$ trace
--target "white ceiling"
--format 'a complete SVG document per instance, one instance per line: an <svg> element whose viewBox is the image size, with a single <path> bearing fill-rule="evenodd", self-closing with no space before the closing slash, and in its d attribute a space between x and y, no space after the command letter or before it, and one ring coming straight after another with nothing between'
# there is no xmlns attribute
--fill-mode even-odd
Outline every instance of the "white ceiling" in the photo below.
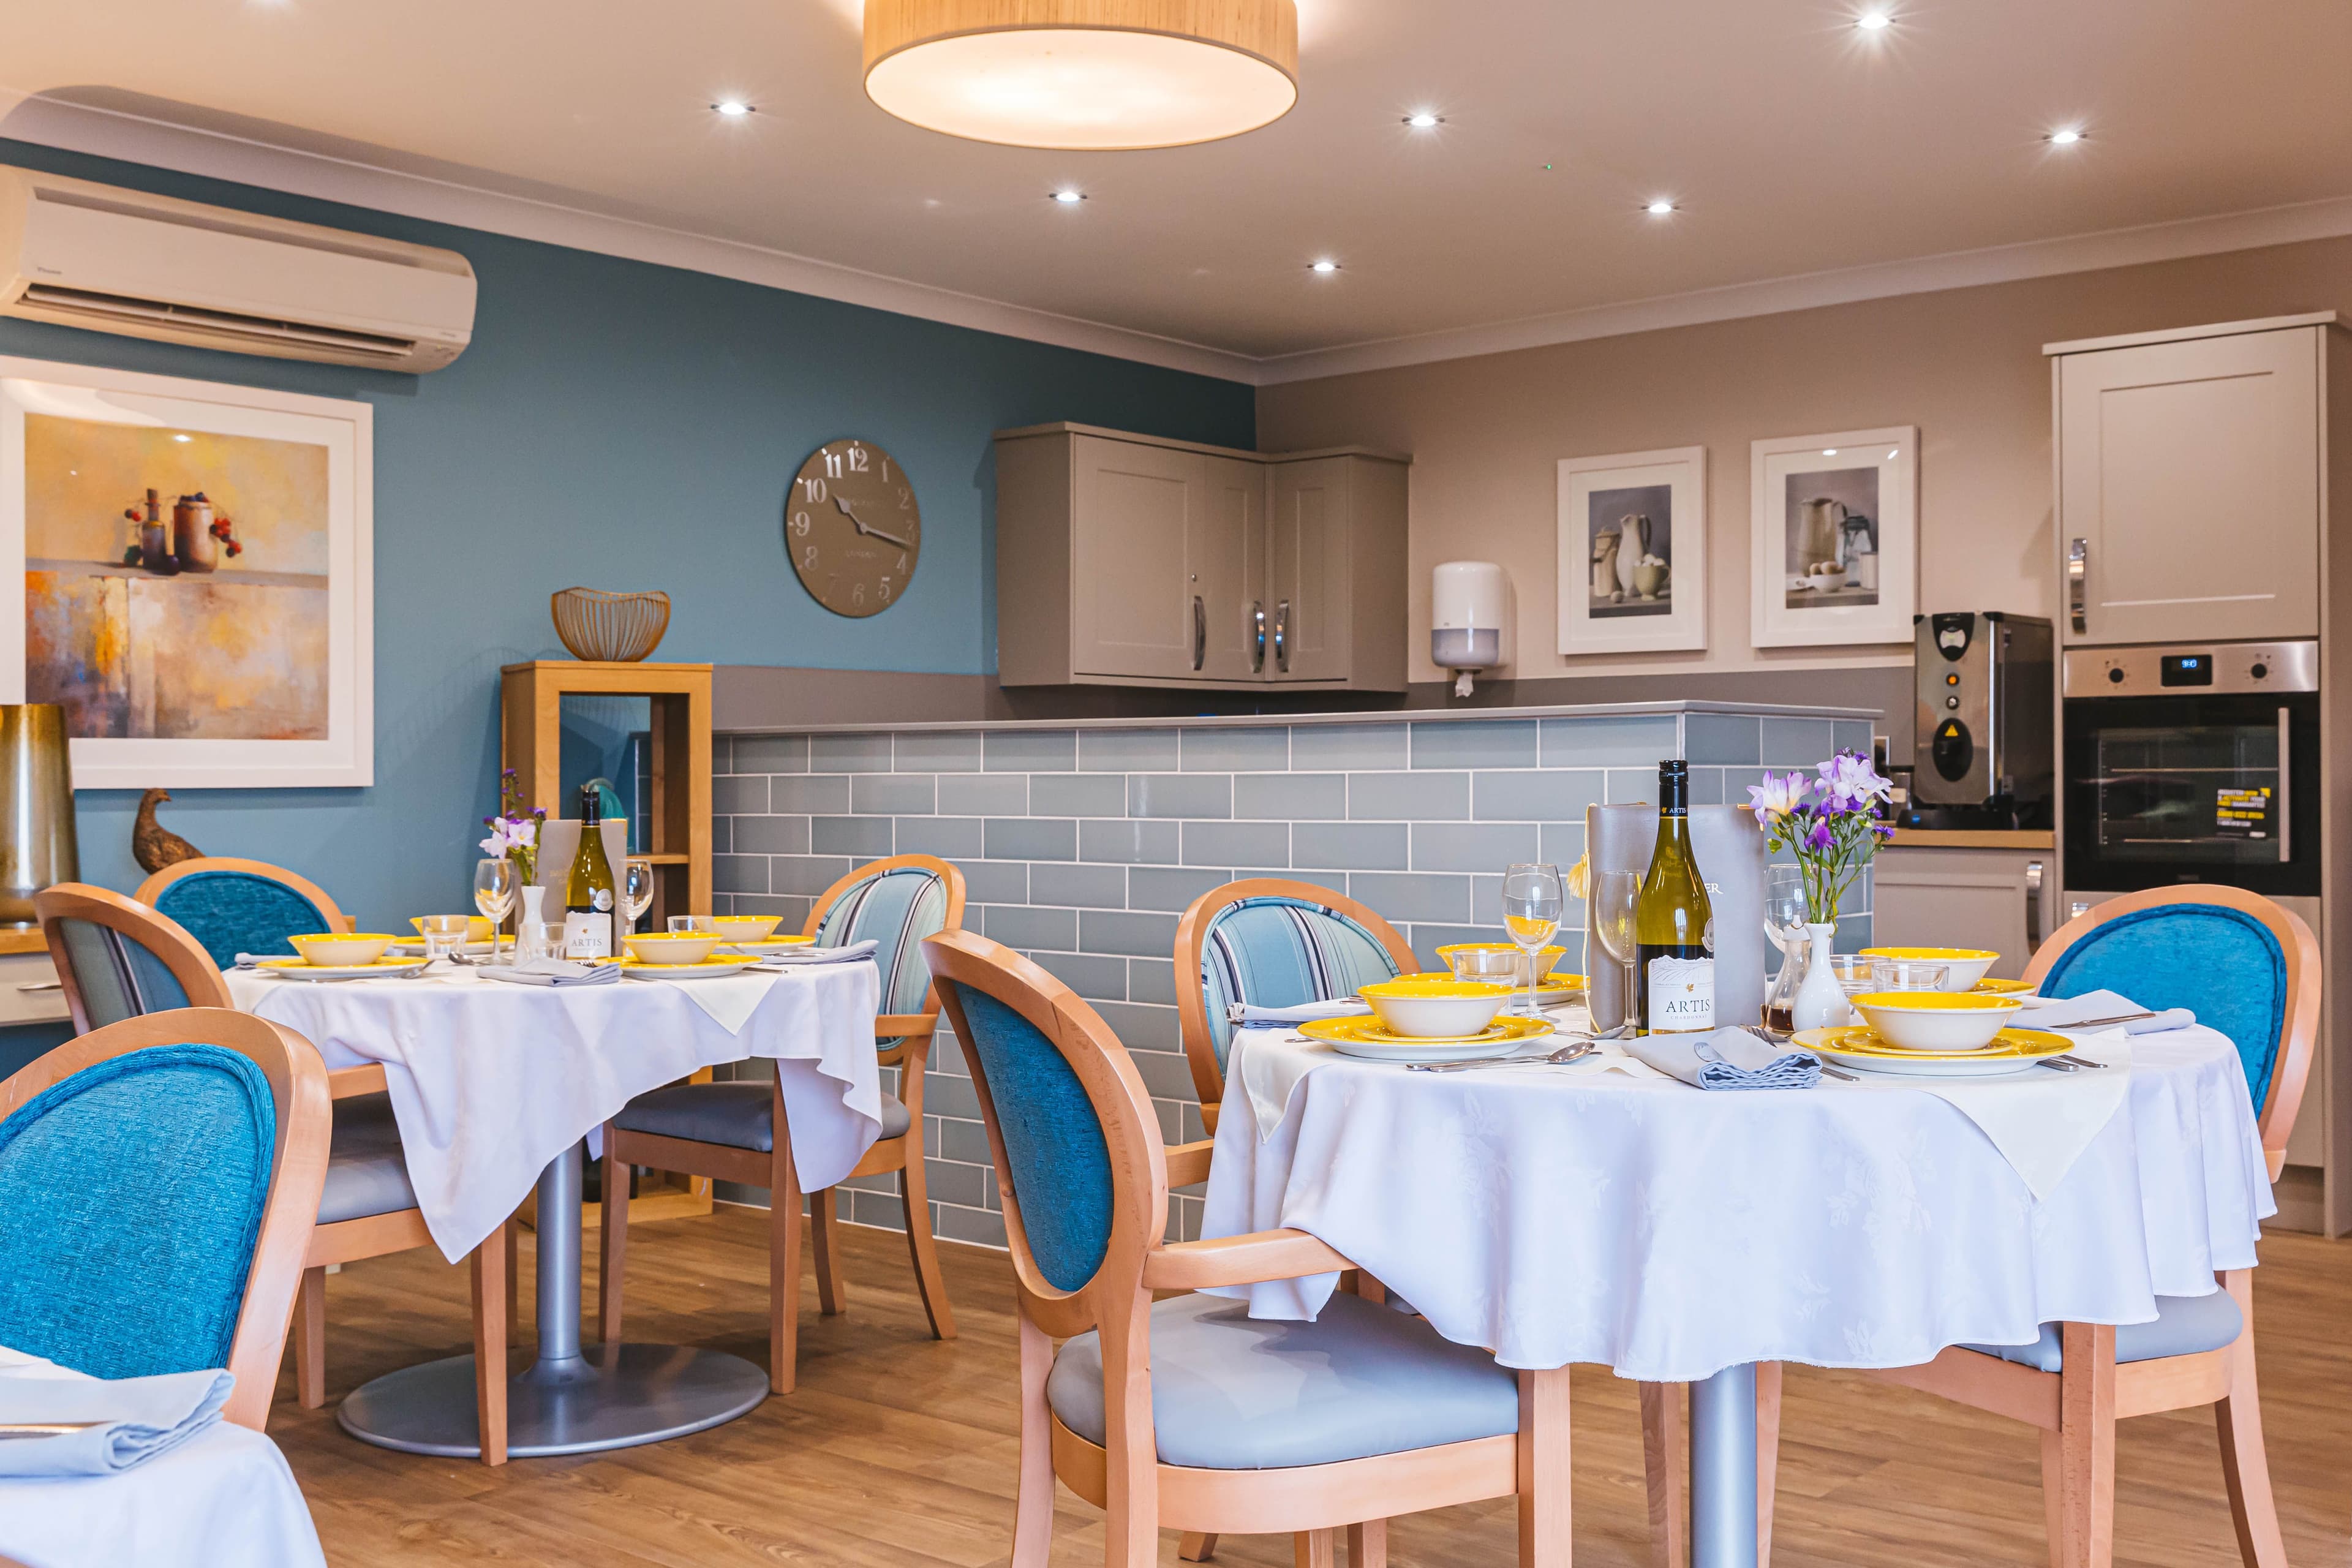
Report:
<svg viewBox="0 0 2352 1568"><path fill-rule="evenodd" d="M1894 26L1865 36L1838 0L1301 0L1300 104L1281 122L1221 144L1144 153L1057 154L965 142L908 126L873 108L859 87L858 0L79 0L9 22L0 78L1 135L82 146L718 270L1260 380L1685 319L2352 228L2352 5L2343 0L1895 0ZM754 116L723 121L707 106L729 95L757 104ZM1447 119L1434 132L1406 130L1401 116L1426 106ZM2043 133L2076 123L2088 139L2053 150ZM1663 220L1640 210L1655 195L1683 206ZM1064 184L1088 194L1075 208L1046 199Z"/></svg>

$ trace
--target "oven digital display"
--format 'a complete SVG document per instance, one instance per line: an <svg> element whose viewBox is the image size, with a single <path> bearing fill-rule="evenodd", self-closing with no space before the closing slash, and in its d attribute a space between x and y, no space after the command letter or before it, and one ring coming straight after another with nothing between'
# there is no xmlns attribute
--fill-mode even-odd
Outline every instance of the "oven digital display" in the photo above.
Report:
<svg viewBox="0 0 2352 1568"><path fill-rule="evenodd" d="M2213 682L2212 660L2210 655L2168 655L2160 657L2159 684L2163 687L2210 687Z"/></svg>

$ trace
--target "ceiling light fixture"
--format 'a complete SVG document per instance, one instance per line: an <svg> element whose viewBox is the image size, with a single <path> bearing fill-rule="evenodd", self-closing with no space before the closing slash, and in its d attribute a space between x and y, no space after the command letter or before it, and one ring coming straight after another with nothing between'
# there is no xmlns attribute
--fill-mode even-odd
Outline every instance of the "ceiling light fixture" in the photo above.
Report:
<svg viewBox="0 0 2352 1568"><path fill-rule="evenodd" d="M189 443L193 438L187 434L175 434L173 438L177 443Z"/></svg>
<svg viewBox="0 0 2352 1568"><path fill-rule="evenodd" d="M1403 122L1409 127L1424 130L1433 128L1444 123L1444 118L1433 112L1422 111L1405 116Z"/></svg>
<svg viewBox="0 0 2352 1568"><path fill-rule="evenodd" d="M1833 448L1827 448L1823 450L1822 455L1826 458L1835 457L1839 449Z"/></svg>
<svg viewBox="0 0 2352 1568"><path fill-rule="evenodd" d="M1060 189L1051 193L1051 199L1059 205L1076 205L1087 199L1085 194L1074 189Z"/></svg>
<svg viewBox="0 0 2352 1568"><path fill-rule="evenodd" d="M864 80L868 96L882 110L923 128L986 142L1065 150L1126 150L1192 144L1240 134L1280 119L1297 100L1296 0L1026 0L1013 7L994 0L867 0L864 19Z"/></svg>
<svg viewBox="0 0 2352 1568"><path fill-rule="evenodd" d="M722 117L732 118L741 118L755 113L754 107L743 101L730 99L711 103L711 109Z"/></svg>
<svg viewBox="0 0 2352 1568"><path fill-rule="evenodd" d="M1884 31L1891 26L1892 16L1885 11L1871 11L1864 13L1857 17L1854 25L1858 29L1867 32Z"/></svg>
<svg viewBox="0 0 2352 1568"><path fill-rule="evenodd" d="M1318 274L1332 274L1340 270L1339 264L1333 260L1326 258L1317 260L1310 264L1310 271Z"/></svg>
<svg viewBox="0 0 2352 1568"><path fill-rule="evenodd" d="M2058 146L2067 146L2074 144L2084 140L2084 132L2078 128L2065 128L2050 132L2046 138L2051 144Z"/></svg>
<svg viewBox="0 0 2352 1568"><path fill-rule="evenodd" d="M1677 210L1676 205L1669 199L1658 198L1647 203L1644 209L1649 215L1661 216L1669 215Z"/></svg>

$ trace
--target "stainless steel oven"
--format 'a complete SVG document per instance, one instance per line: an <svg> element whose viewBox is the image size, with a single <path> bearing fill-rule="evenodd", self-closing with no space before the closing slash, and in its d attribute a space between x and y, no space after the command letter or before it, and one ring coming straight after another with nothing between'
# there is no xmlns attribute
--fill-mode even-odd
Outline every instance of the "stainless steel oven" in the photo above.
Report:
<svg viewBox="0 0 2352 1568"><path fill-rule="evenodd" d="M2276 898L2319 894L2321 803L2317 647L2312 640L2195 646L2068 649L2063 659L2064 885L2071 900L2197 880L2231 885Z"/></svg>

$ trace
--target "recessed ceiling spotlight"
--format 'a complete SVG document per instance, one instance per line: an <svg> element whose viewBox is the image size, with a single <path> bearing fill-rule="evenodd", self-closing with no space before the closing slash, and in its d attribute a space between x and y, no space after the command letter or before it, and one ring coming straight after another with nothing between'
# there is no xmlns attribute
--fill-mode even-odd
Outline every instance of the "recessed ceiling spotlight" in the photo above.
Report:
<svg viewBox="0 0 2352 1568"><path fill-rule="evenodd" d="M1444 121L1443 117L1433 112L1424 110L1410 114L1404 118L1403 123L1414 129L1430 129L1442 125Z"/></svg>
<svg viewBox="0 0 2352 1568"><path fill-rule="evenodd" d="M1085 194L1075 189L1065 188L1054 191L1051 195L1051 199L1057 204L1067 205L1076 205L1088 199Z"/></svg>
<svg viewBox="0 0 2352 1568"><path fill-rule="evenodd" d="M191 442L192 438L188 434L175 434L173 438L175 442L184 443Z"/></svg>
<svg viewBox="0 0 2352 1568"><path fill-rule="evenodd" d="M1892 16L1888 12L1882 10L1865 11L1858 16L1854 25L1860 30L1866 32L1875 32L1884 31L1891 26Z"/></svg>
<svg viewBox="0 0 2352 1568"><path fill-rule="evenodd" d="M1827 448L1822 451L1822 457L1836 457L1838 449L1834 448Z"/></svg>
<svg viewBox="0 0 2352 1568"><path fill-rule="evenodd" d="M1318 274L1332 274L1340 270L1339 264L1335 260L1326 258L1314 261L1308 269Z"/></svg>
<svg viewBox="0 0 2352 1568"><path fill-rule="evenodd" d="M1661 216L1670 215L1677 210L1676 204L1667 198L1657 198L1647 203L1644 209L1649 215Z"/></svg>
<svg viewBox="0 0 2352 1568"><path fill-rule="evenodd" d="M741 100L730 99L711 103L711 109L722 117L740 118L749 116L756 111L754 107Z"/></svg>
<svg viewBox="0 0 2352 1568"><path fill-rule="evenodd" d="M2084 140L2084 133L2079 128L2065 128L2051 132L2045 139L2052 144L2057 146L2067 146L2074 144Z"/></svg>

